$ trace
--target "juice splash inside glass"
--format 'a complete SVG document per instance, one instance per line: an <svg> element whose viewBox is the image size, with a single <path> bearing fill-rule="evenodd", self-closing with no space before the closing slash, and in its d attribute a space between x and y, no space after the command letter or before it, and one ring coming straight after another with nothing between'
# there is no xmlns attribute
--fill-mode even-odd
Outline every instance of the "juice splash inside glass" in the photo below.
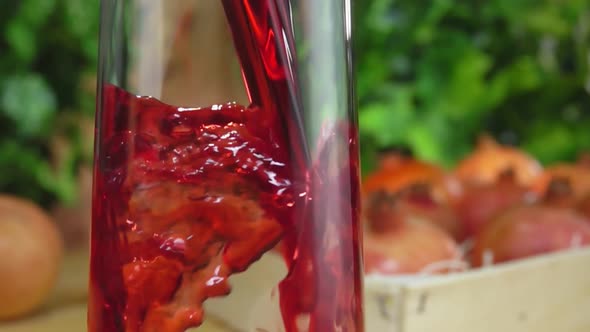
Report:
<svg viewBox="0 0 590 332"><path fill-rule="evenodd" d="M360 246L358 148L350 50L350 2L343 0L197 0L137 1L103 0L98 93L89 315L89 332L179 332L200 327L210 316L207 305L219 301L217 306L249 317L247 322L233 321L233 330L259 332L363 332ZM244 283L232 284L233 279L241 274L256 281L262 277L249 271L265 257L279 257L281 264L265 265L261 276L285 269L277 283L260 289L258 298L235 298ZM244 105L233 101L229 88L234 83L228 70L232 63L214 52L232 40L248 100ZM194 84L174 83L173 72ZM213 32L221 19L228 34Z"/></svg>

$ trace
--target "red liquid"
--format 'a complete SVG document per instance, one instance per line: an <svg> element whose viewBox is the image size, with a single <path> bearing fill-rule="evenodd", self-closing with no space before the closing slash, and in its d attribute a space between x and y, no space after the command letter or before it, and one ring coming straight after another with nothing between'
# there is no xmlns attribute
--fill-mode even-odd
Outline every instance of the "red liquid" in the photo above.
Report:
<svg viewBox="0 0 590 332"><path fill-rule="evenodd" d="M317 332L345 331L363 332L358 231L358 171L355 128L345 124L328 127L320 140L312 145L315 152L312 156L302 130L293 66L286 61L286 45L274 40L275 31L286 30L284 10L264 1L262 7L250 7L237 1L223 1L234 31L236 43L252 105L248 108L232 104L200 109L185 109L167 105L152 98L134 96L113 86L102 86L96 163L91 263L91 295L89 307L89 332L177 332L199 325L203 319L202 303L208 298L229 294L228 276L245 270L278 243L290 272L279 286L281 309L286 332L299 332L297 322L307 317L304 331Z"/></svg>

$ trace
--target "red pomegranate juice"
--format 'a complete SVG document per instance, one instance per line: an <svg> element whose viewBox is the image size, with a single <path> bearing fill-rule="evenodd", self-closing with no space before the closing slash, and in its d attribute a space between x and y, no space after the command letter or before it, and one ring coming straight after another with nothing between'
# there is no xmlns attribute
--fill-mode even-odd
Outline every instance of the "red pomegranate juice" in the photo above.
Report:
<svg viewBox="0 0 590 332"><path fill-rule="evenodd" d="M276 31L289 31L284 9L272 1L253 1L258 8L245 1L223 0L241 62L251 104L248 108L232 103L204 108L185 108L168 105L153 98L133 95L112 85L103 85L100 90L93 215L89 316L89 332L179 332L200 325L204 319L203 302L208 298L225 296L230 293L229 276L243 271L273 248L283 254L289 273L278 287L285 332L363 332L362 291L359 255L357 134L355 127L345 122L328 123L316 143L305 140L292 63L288 62L287 49L294 49L289 40L275 40Z"/></svg>

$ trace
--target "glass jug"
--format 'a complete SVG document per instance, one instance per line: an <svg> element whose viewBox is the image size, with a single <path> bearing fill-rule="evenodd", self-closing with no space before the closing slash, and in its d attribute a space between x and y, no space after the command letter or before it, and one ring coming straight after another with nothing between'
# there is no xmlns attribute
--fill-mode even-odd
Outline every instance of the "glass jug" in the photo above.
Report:
<svg viewBox="0 0 590 332"><path fill-rule="evenodd" d="M362 304L361 233L359 222L359 173L357 128L351 52L351 6L349 0L102 0L94 178L89 317L89 332L184 331L195 327L197 331L300 332L363 332Z"/></svg>

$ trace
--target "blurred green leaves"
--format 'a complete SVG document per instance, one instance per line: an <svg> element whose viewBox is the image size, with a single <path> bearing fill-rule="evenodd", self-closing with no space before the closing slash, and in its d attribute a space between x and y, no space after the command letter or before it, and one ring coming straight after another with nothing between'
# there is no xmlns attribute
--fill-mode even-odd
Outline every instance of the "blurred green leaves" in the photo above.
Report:
<svg viewBox="0 0 590 332"><path fill-rule="evenodd" d="M49 197L53 197L65 202L70 202L75 200L76 192L76 177L75 156L74 151L69 151L69 158L64 167L56 170L51 164L47 157L37 148L33 146L24 145L17 140L3 140L0 144L0 167L3 171L0 177L0 188L4 188L3 192L10 192L30 198L41 203L45 202Z"/></svg>
<svg viewBox="0 0 590 332"><path fill-rule="evenodd" d="M22 0L16 7L18 11L15 19L25 22L32 26L37 28L43 25L47 20L53 13L56 7L57 0L46 0L42 1L32 0Z"/></svg>
<svg viewBox="0 0 590 332"><path fill-rule="evenodd" d="M16 58L22 59L20 60L26 63L30 62L33 58L37 49L36 48L36 39L32 30L27 26L25 22L15 20L9 23L5 29L5 37L7 42L12 49Z"/></svg>
<svg viewBox="0 0 590 332"><path fill-rule="evenodd" d="M407 0L356 1L356 45L362 153L365 172L370 170L376 151L391 146L407 146L419 157L450 166L472 149L478 134L490 132L505 144L519 144L546 163L564 159L573 159L580 150L590 149L590 99L585 87L590 81L588 58L590 51L590 2L583 0L562 1L544 0L499 0L477 1L455 0L430 0L418 2Z"/></svg>
<svg viewBox="0 0 590 332"><path fill-rule="evenodd" d="M98 12L98 1L94 0L89 1L89 0L82 1L76 0L63 0L63 20L65 28L71 33L73 37L80 41L81 50L87 58L93 61L96 61L98 56L98 46L97 37L99 23Z"/></svg>
<svg viewBox="0 0 590 332"><path fill-rule="evenodd" d="M355 2L358 83L362 153L365 171L369 171L377 150L394 145L409 146L417 156L449 166L471 150L478 135L485 131L493 133L501 142L520 145L546 163L564 159L573 159L580 150L590 149L590 76L589 67L590 39L590 2L586 0L426 0L418 2L409 0L359 0ZM71 199L75 194L73 187L76 165L84 158L82 150L77 144L80 134L71 119L81 114L92 115L94 96L81 88L82 75L96 71L99 0L0 0L0 159L0 190L31 197L40 202ZM49 137L61 135L74 142L64 155L59 167L50 164Z"/></svg>
<svg viewBox="0 0 590 332"><path fill-rule="evenodd" d="M31 198L42 204L48 204L54 201L72 201L76 195L76 175L79 164L88 158L81 146L80 115L93 115L93 95L83 89L82 81L87 73L93 73L96 69L99 4L98 0L79 1L75 0L8 0L0 2L0 114L0 192L7 192ZM56 149L54 145L56 136L67 143Z"/></svg>
<svg viewBox="0 0 590 332"><path fill-rule="evenodd" d="M32 61L37 51L37 35L35 32L44 25L55 8L56 0L46 0L42 1L30 0L23 0L14 6L11 12L15 13L8 21L4 30L4 35L7 43L13 51L16 59L20 59L23 63L28 63Z"/></svg>
<svg viewBox="0 0 590 332"><path fill-rule="evenodd" d="M46 82L39 75L28 74L28 75L9 77L5 79L0 98L0 106L4 113L11 121L15 127L18 134L26 137L30 137L43 134L45 127L50 121L56 110L56 101L52 91Z"/></svg>

